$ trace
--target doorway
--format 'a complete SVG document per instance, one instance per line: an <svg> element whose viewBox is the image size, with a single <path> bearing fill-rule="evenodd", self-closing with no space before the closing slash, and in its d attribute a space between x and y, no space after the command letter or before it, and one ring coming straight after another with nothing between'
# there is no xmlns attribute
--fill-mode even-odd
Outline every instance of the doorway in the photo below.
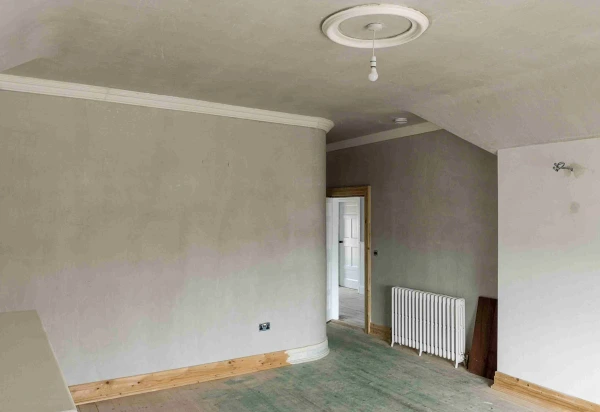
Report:
<svg viewBox="0 0 600 412"><path fill-rule="evenodd" d="M362 187L332 188L327 190L326 211L327 221L327 320L339 320L350 325L359 327L370 334L371 324L371 261L370 256L371 244L370 221L370 186L360 186Z"/></svg>

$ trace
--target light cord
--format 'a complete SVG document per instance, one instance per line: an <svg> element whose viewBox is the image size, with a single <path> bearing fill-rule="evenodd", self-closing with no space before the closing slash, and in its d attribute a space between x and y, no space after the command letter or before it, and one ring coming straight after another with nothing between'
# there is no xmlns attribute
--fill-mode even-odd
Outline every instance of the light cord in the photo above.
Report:
<svg viewBox="0 0 600 412"><path fill-rule="evenodd" d="M374 50L375 42L375 30L373 30L373 36L372 51L372 55L375 56Z"/></svg>

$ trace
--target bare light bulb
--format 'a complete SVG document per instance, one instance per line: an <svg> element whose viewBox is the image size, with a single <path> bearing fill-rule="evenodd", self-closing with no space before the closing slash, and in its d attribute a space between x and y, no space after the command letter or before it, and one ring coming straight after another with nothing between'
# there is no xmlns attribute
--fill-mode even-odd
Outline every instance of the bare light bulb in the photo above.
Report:
<svg viewBox="0 0 600 412"><path fill-rule="evenodd" d="M378 73L376 67L376 56L372 56L371 61L371 70L369 76L368 74L368 79L373 82L377 80L378 78Z"/></svg>
<svg viewBox="0 0 600 412"><path fill-rule="evenodd" d="M368 75L368 79L373 82L377 80L378 78L378 74L376 68L372 67L371 70L370 74Z"/></svg>

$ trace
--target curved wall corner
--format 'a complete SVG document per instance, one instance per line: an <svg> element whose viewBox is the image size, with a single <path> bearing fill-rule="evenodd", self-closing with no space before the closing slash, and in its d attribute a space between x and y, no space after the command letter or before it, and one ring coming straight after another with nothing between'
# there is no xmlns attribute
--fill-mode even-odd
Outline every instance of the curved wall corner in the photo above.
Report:
<svg viewBox="0 0 600 412"><path fill-rule="evenodd" d="M0 311L37 309L69 386L320 344L325 341L325 131L321 129L123 104L7 91L0 94L0 167L1 215L9 217L0 221L1 266ZM259 333L258 324L270 321L272 330Z"/></svg>

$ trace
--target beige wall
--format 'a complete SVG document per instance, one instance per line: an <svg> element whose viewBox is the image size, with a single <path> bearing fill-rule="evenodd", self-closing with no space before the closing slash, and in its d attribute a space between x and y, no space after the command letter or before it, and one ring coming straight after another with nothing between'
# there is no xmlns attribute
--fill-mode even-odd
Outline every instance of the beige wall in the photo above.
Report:
<svg viewBox="0 0 600 412"><path fill-rule="evenodd" d="M498 371L570 395L600 404L600 319L598 307L600 292L599 236L600 222L600 188L596 171L600 166L600 138L499 150L499 254ZM574 168L574 172L552 170L553 164L562 161Z"/></svg>
<svg viewBox="0 0 600 412"><path fill-rule="evenodd" d="M325 132L313 129L107 103L16 93L0 92L0 311L37 309L69 385L174 368L315 344L325 341L325 253L324 242ZM258 333L259 322L271 321L271 331Z"/></svg>
<svg viewBox="0 0 600 412"><path fill-rule="evenodd" d="M332 187L370 184L372 188L372 249L379 252L372 260L372 322L389 326L391 323L391 286L400 286L466 298L467 348L471 345L478 296L497 297L497 161L495 156L441 129L434 132L331 152L327 153L327 186Z"/></svg>

